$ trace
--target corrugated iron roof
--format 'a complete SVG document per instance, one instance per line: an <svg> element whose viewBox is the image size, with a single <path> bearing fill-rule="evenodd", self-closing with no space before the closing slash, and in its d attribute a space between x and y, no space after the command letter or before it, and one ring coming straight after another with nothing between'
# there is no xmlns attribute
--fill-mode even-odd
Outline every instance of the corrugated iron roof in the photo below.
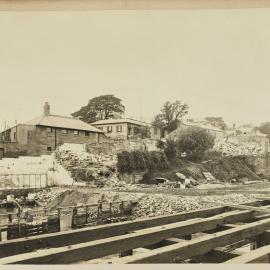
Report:
<svg viewBox="0 0 270 270"><path fill-rule="evenodd" d="M70 117L55 115L50 115L46 116L45 115L38 117L31 120L25 123L26 124L31 125L35 125L53 127L63 128L70 129L87 131L92 132L100 133L104 133L104 132L95 127L92 126L78 119Z"/></svg>
<svg viewBox="0 0 270 270"><path fill-rule="evenodd" d="M136 120L127 118L123 118L119 119L112 119L100 120L90 124L95 125L113 124L124 123L129 123L142 126L149 126L149 124L148 123Z"/></svg>

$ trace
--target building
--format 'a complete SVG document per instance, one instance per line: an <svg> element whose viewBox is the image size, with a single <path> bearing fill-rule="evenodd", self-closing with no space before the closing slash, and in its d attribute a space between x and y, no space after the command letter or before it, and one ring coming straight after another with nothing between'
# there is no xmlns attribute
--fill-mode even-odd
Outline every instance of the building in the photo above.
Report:
<svg viewBox="0 0 270 270"><path fill-rule="evenodd" d="M127 139L137 137L144 137L143 133L144 134L146 130L149 130L149 135L151 139L156 139L156 140L160 139L164 137L164 135L161 129L159 128L154 127L147 123L140 121L132 119L126 118L122 118L124 119L112 119L100 120L90 124L96 127L102 131L105 132L106 136L107 136L113 139Z"/></svg>
<svg viewBox="0 0 270 270"><path fill-rule="evenodd" d="M224 131L218 128L211 125L207 124L203 122L193 122L183 121L181 122L180 122L177 129L171 132L168 136L168 137L172 138L177 136L177 134L181 133L181 131L186 129L194 127L201 128L205 130L210 134L217 140L221 140L227 137Z"/></svg>
<svg viewBox="0 0 270 270"><path fill-rule="evenodd" d="M19 124L0 133L0 149L4 149L4 152L8 152L13 151L17 152L21 151L25 151L29 154L37 155L38 154L49 153L54 150L60 145L64 143L78 143L76 144L94 143L99 142L104 137L104 132L99 129L80 120L75 118L50 114L50 105L46 102L43 109L43 115L33 119L23 124Z"/></svg>
<svg viewBox="0 0 270 270"><path fill-rule="evenodd" d="M227 131L226 130L227 136L227 138L231 139L235 139L239 141L239 142L256 143L261 144L263 145L267 143L268 145L269 141L267 135L262 133L257 129L256 130L255 126L249 125L241 125L243 126L235 127L234 125L234 128Z"/></svg>

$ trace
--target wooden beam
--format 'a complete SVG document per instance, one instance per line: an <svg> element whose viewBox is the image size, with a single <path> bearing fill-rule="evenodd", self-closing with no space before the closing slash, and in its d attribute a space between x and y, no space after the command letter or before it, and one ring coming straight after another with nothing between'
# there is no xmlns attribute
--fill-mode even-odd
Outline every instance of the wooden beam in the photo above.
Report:
<svg viewBox="0 0 270 270"><path fill-rule="evenodd" d="M240 226L244 224L225 224L223 227L223 228L228 229L235 228Z"/></svg>
<svg viewBox="0 0 270 270"><path fill-rule="evenodd" d="M228 252L216 249L213 250L207 253L191 259L190 262L191 263L222 263L235 257L243 255L243 252L237 251L232 251Z"/></svg>
<svg viewBox="0 0 270 270"><path fill-rule="evenodd" d="M231 251L227 251L223 248L216 248L207 253L199 256L195 258L192 258L191 263L220 263L235 257L238 256L243 255L242 252L233 250ZM163 241L164 244L171 245L173 244L187 242L187 241L182 239L176 238L170 238Z"/></svg>
<svg viewBox="0 0 270 270"><path fill-rule="evenodd" d="M235 228L227 230L211 235L207 235L197 239L192 240L187 243L180 243L165 247L154 250L141 254L136 255L119 260L118 263L173 263L185 260L189 258L205 254L217 247L228 245L235 242L261 234L270 227L270 219L263 220L240 226L239 228Z"/></svg>
<svg viewBox="0 0 270 270"><path fill-rule="evenodd" d="M230 207L232 209L246 210L250 210L255 211L259 213L266 213L270 214L270 209L266 208L269 206L254 207L254 206L243 205L233 204L229 204L221 203L217 202L218 205L221 205Z"/></svg>
<svg viewBox="0 0 270 270"><path fill-rule="evenodd" d="M220 207L215 207L197 210L170 215L161 216L152 218L139 219L139 220L117 223L85 228L69 231L60 232L36 236L11 240L0 242L0 258L28 252L43 248L52 248L76 244L124 234L131 231L138 230L155 226L164 225L200 217L203 218L223 213L229 210L229 208L224 206Z"/></svg>
<svg viewBox="0 0 270 270"><path fill-rule="evenodd" d="M270 261L270 245L268 245L254 250L248 253L243 255L229 260L224 263L227 263L239 264L252 263L269 263Z"/></svg>
<svg viewBox="0 0 270 270"><path fill-rule="evenodd" d="M146 246L160 242L165 239L172 237L175 235L181 235L183 236L198 232L204 231L222 225L227 222L235 222L248 219L253 215L253 211L234 211L207 218L193 221L186 221L160 226L153 228L144 229L135 233L107 238L85 243L81 243L73 246L41 250L35 252L12 256L0 259L0 264L16 264L20 263L41 264L62 264L71 263L83 260L89 260L98 258L128 250Z"/></svg>

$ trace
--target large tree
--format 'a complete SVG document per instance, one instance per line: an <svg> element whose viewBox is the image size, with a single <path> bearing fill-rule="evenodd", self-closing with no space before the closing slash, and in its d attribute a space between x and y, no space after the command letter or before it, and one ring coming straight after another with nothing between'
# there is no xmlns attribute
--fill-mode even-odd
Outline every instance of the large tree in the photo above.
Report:
<svg viewBox="0 0 270 270"><path fill-rule="evenodd" d="M95 97L89 100L88 104L72 114L73 117L77 117L84 121L88 123L91 123L97 121L97 120L112 119L120 118L124 113L125 112L125 108L123 104L122 105L122 100L118 98L113 95L100 95L102 96Z"/></svg>
<svg viewBox="0 0 270 270"><path fill-rule="evenodd" d="M211 125L219 128L223 130L224 130L228 127L227 126L222 117L205 117L205 120L209 122Z"/></svg>
<svg viewBox="0 0 270 270"><path fill-rule="evenodd" d="M188 113L188 105L177 100L177 101L173 102L169 102L169 101L165 102L159 114L156 115L153 122L153 125L166 130L170 132L176 129L182 117Z"/></svg>

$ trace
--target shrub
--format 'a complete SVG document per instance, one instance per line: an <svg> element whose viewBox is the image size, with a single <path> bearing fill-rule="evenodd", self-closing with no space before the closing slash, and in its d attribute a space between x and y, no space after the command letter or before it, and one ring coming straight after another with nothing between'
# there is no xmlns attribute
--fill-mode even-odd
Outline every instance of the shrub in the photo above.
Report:
<svg viewBox="0 0 270 270"><path fill-rule="evenodd" d="M186 153L187 159L194 161L202 160L207 152L208 151L214 146L214 137L211 135L205 130L201 128L196 128L192 127L194 128L189 128L181 133L177 139L177 147L180 153Z"/></svg>
<svg viewBox="0 0 270 270"><path fill-rule="evenodd" d="M118 153L117 158L118 158L117 163L117 168L120 173L125 173L125 172L129 173L133 171L144 171L146 170L150 172L155 170L166 169L169 167L169 163L163 151L150 151L152 152L145 151L141 151L137 150L135 151L129 152L125 151Z"/></svg>
<svg viewBox="0 0 270 270"><path fill-rule="evenodd" d="M176 158L177 152L177 142L175 140L171 139L167 139L166 141L161 141L161 140L157 142L157 147L163 150L166 155L166 157L170 160L172 160Z"/></svg>
<svg viewBox="0 0 270 270"><path fill-rule="evenodd" d="M130 152L124 151L120 153L119 152L117 156L118 160L117 164L117 168L119 172L132 172L135 168L134 164L135 164L133 155Z"/></svg>

